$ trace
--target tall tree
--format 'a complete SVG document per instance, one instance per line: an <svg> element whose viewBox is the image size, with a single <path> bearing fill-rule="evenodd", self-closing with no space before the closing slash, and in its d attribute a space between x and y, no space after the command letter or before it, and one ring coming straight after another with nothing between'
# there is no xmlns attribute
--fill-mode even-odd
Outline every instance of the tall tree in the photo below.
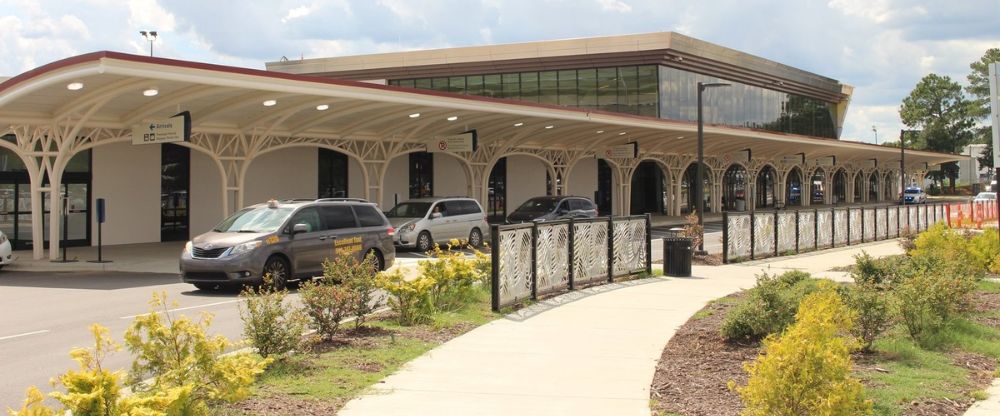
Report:
<svg viewBox="0 0 1000 416"><path fill-rule="evenodd" d="M942 76L932 73L920 80L908 96L904 99L900 109L900 118L906 126L921 130L917 141L919 147L928 150L952 153L960 151L962 147L971 142L974 117L970 115L970 106L963 93L962 87L948 76ZM941 173L948 177L953 193L957 176L957 165L953 162L942 165Z"/></svg>
<svg viewBox="0 0 1000 416"><path fill-rule="evenodd" d="M970 64L971 73L967 77L969 84L966 88L966 92L972 97L971 102L970 115L976 118L986 118L990 113L990 102L989 104L990 91L988 79L988 64L996 62L1000 62L1000 48L991 48L986 51L982 58Z"/></svg>

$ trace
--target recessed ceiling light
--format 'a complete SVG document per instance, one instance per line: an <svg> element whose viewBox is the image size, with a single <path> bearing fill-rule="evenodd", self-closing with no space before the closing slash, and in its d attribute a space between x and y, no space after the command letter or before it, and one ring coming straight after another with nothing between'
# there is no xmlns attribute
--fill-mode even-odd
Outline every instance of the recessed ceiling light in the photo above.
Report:
<svg viewBox="0 0 1000 416"><path fill-rule="evenodd" d="M420 113L413 113L409 115L409 118L415 118L420 117Z"/></svg>
<svg viewBox="0 0 1000 416"><path fill-rule="evenodd" d="M623 135L627 134L627 132L620 132L619 135Z"/></svg>
<svg viewBox="0 0 1000 416"><path fill-rule="evenodd" d="M263 105L268 107L273 106L277 104L277 100L271 99L263 101Z"/></svg>
<svg viewBox="0 0 1000 416"><path fill-rule="evenodd" d="M446 119L449 121L456 121L458 118L458 116L451 116Z"/></svg>
<svg viewBox="0 0 1000 416"><path fill-rule="evenodd" d="M515 127L519 127L524 125L524 123L523 122L519 122L512 125Z"/></svg>
<svg viewBox="0 0 1000 416"><path fill-rule="evenodd" d="M554 125L549 125L545 126L545 129L551 129L555 127Z"/></svg>
<svg viewBox="0 0 1000 416"><path fill-rule="evenodd" d="M324 111L328 109L329 109L329 105L327 104L316 105L316 110L320 111Z"/></svg>
<svg viewBox="0 0 1000 416"><path fill-rule="evenodd" d="M68 84L67 84L66 88L74 91L82 89L84 85L83 84L82 82L72 82Z"/></svg>
<svg viewBox="0 0 1000 416"><path fill-rule="evenodd" d="M597 134L601 134L604 133L604 130L597 130L596 132Z"/></svg>
<svg viewBox="0 0 1000 416"><path fill-rule="evenodd" d="M686 136L679 136L676 138L681 139L682 139Z"/></svg>
<svg viewBox="0 0 1000 416"><path fill-rule="evenodd" d="M143 91L143 95L147 97L150 97L158 95L158 90L155 88L150 88Z"/></svg>

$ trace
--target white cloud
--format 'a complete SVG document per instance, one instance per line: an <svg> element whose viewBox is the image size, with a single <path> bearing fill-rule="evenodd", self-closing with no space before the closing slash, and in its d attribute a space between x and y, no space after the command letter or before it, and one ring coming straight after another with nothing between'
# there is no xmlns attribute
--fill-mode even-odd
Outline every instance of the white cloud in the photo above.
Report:
<svg viewBox="0 0 1000 416"><path fill-rule="evenodd" d="M618 0L597 0L603 10L608 11L613 11L622 13L626 13L632 11L632 7L626 3L622 1Z"/></svg>
<svg viewBox="0 0 1000 416"><path fill-rule="evenodd" d="M176 20L173 14L164 9L156 0L129 0L127 4L129 12L129 25L137 27L147 27L148 30L155 30L165 32L169 32L175 30L176 24Z"/></svg>

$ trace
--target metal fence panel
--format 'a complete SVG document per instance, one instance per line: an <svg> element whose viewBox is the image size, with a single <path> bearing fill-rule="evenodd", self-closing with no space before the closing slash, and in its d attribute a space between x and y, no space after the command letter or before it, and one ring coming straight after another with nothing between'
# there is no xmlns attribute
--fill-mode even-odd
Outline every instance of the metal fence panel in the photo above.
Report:
<svg viewBox="0 0 1000 416"><path fill-rule="evenodd" d="M532 227L526 227L508 230L499 231L499 247L494 247L495 250L499 250L499 262L498 267L499 277L499 302L501 307L510 305L531 297L531 277Z"/></svg>
<svg viewBox="0 0 1000 416"><path fill-rule="evenodd" d="M863 216L860 208L848 208L849 226L849 243L858 243L861 241L863 233Z"/></svg>
<svg viewBox="0 0 1000 416"><path fill-rule="evenodd" d="M907 210L908 226L906 230L910 233L914 233L918 232L919 228L918 217L918 212L917 207L913 206L906 206Z"/></svg>
<svg viewBox="0 0 1000 416"><path fill-rule="evenodd" d="M879 225L876 221L876 208L869 208L863 210L863 228L864 230L863 235L864 241L873 241L876 239L877 229Z"/></svg>
<svg viewBox="0 0 1000 416"><path fill-rule="evenodd" d="M799 218L798 231L798 248L800 252L812 250L815 248L816 237L815 230L816 227L814 222L816 219L814 211L808 210L798 211Z"/></svg>
<svg viewBox="0 0 1000 416"><path fill-rule="evenodd" d="M928 219L928 207L929 206L925 205L919 208L918 215L918 221L919 227L921 231L925 231L928 227L929 222Z"/></svg>
<svg viewBox="0 0 1000 416"><path fill-rule="evenodd" d="M537 228L537 234L535 250L536 254L536 293L541 294L568 288L568 263L569 223L538 224Z"/></svg>
<svg viewBox="0 0 1000 416"><path fill-rule="evenodd" d="M574 282L584 284L597 280L606 280L608 267L607 263L608 259L607 239L608 221L593 221L591 222L574 222Z"/></svg>
<svg viewBox="0 0 1000 416"><path fill-rule="evenodd" d="M754 241L753 258L759 258L773 256L776 242L774 232L774 213L761 212L763 213L754 213L754 221L753 225L754 231Z"/></svg>
<svg viewBox="0 0 1000 416"><path fill-rule="evenodd" d="M646 225L645 218L630 217L623 219L614 219L613 230L614 269L613 276L619 276L645 270L646 266Z"/></svg>
<svg viewBox="0 0 1000 416"><path fill-rule="evenodd" d="M833 218L833 212L829 210L824 209L816 212L817 228L816 227L817 237L817 244L818 248L826 248L832 246L834 232L832 224Z"/></svg>
<svg viewBox="0 0 1000 416"><path fill-rule="evenodd" d="M944 205L940 204L936 204L935 207L935 216L936 222L940 222L944 221L945 214L945 210Z"/></svg>
<svg viewBox="0 0 1000 416"><path fill-rule="evenodd" d="M894 238L899 236L899 207L886 207L887 212L888 230L888 234L887 232L889 238Z"/></svg>
<svg viewBox="0 0 1000 416"><path fill-rule="evenodd" d="M794 252L796 248L796 215L794 211L783 211L778 213L778 219L777 230L778 234L777 247L779 254Z"/></svg>
<svg viewBox="0 0 1000 416"><path fill-rule="evenodd" d="M849 217L847 209L834 209L834 223L835 227L834 236L834 246L842 246L847 244L848 238Z"/></svg>
<svg viewBox="0 0 1000 416"><path fill-rule="evenodd" d="M876 225L876 240L883 240L888 238L888 228L887 219L888 209L884 207L879 207L874 210L875 219Z"/></svg>
<svg viewBox="0 0 1000 416"><path fill-rule="evenodd" d="M738 214L730 213L728 216L728 241L724 242L727 246L728 257L728 261L733 262L750 257L751 235L751 218L749 214Z"/></svg>

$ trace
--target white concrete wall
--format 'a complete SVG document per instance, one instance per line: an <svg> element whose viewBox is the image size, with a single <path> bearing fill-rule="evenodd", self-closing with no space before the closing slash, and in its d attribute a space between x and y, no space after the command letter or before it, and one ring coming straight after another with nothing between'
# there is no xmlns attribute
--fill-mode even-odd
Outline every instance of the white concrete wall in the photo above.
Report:
<svg viewBox="0 0 1000 416"><path fill-rule="evenodd" d="M402 155L391 160L385 174L383 189L383 204L379 207L385 210L391 209L394 203L394 194L398 194L399 202L403 202L409 199L409 155Z"/></svg>
<svg viewBox="0 0 1000 416"><path fill-rule="evenodd" d="M461 162L454 156L444 153L433 153L434 173L433 178L434 194L437 196L469 196L468 182L464 167Z"/></svg>
<svg viewBox="0 0 1000 416"><path fill-rule="evenodd" d="M318 150L314 147L297 147L267 153L253 160L248 169L244 186L246 194L244 198L244 204L251 205L266 201L272 198L280 199L295 198L315 198L318 193Z"/></svg>
<svg viewBox="0 0 1000 416"><path fill-rule="evenodd" d="M92 244L97 245L96 198L105 198L107 203L107 220L103 228L103 244L108 245L153 242L160 242L160 220L161 156L160 145L133 145L129 143L114 143L93 148L92 187L92 217L93 224Z"/></svg>
<svg viewBox="0 0 1000 416"><path fill-rule="evenodd" d="M210 156L198 151L191 150L190 171L191 178L190 187L190 212L189 216L190 236L194 237L210 230L225 218L222 206L222 198L223 186L221 180L221 174L217 165Z"/></svg>
<svg viewBox="0 0 1000 416"><path fill-rule="evenodd" d="M507 213L512 212L525 201L533 197L546 195L546 166L541 160L530 156L515 155L507 157Z"/></svg>
<svg viewBox="0 0 1000 416"><path fill-rule="evenodd" d="M348 196L355 198L366 198L366 190L365 188L363 168L357 160L348 156Z"/></svg>
<svg viewBox="0 0 1000 416"><path fill-rule="evenodd" d="M594 158L589 158L578 161L569 174L569 188L566 194L570 195L585 197L593 200L598 187L598 161Z"/></svg>

